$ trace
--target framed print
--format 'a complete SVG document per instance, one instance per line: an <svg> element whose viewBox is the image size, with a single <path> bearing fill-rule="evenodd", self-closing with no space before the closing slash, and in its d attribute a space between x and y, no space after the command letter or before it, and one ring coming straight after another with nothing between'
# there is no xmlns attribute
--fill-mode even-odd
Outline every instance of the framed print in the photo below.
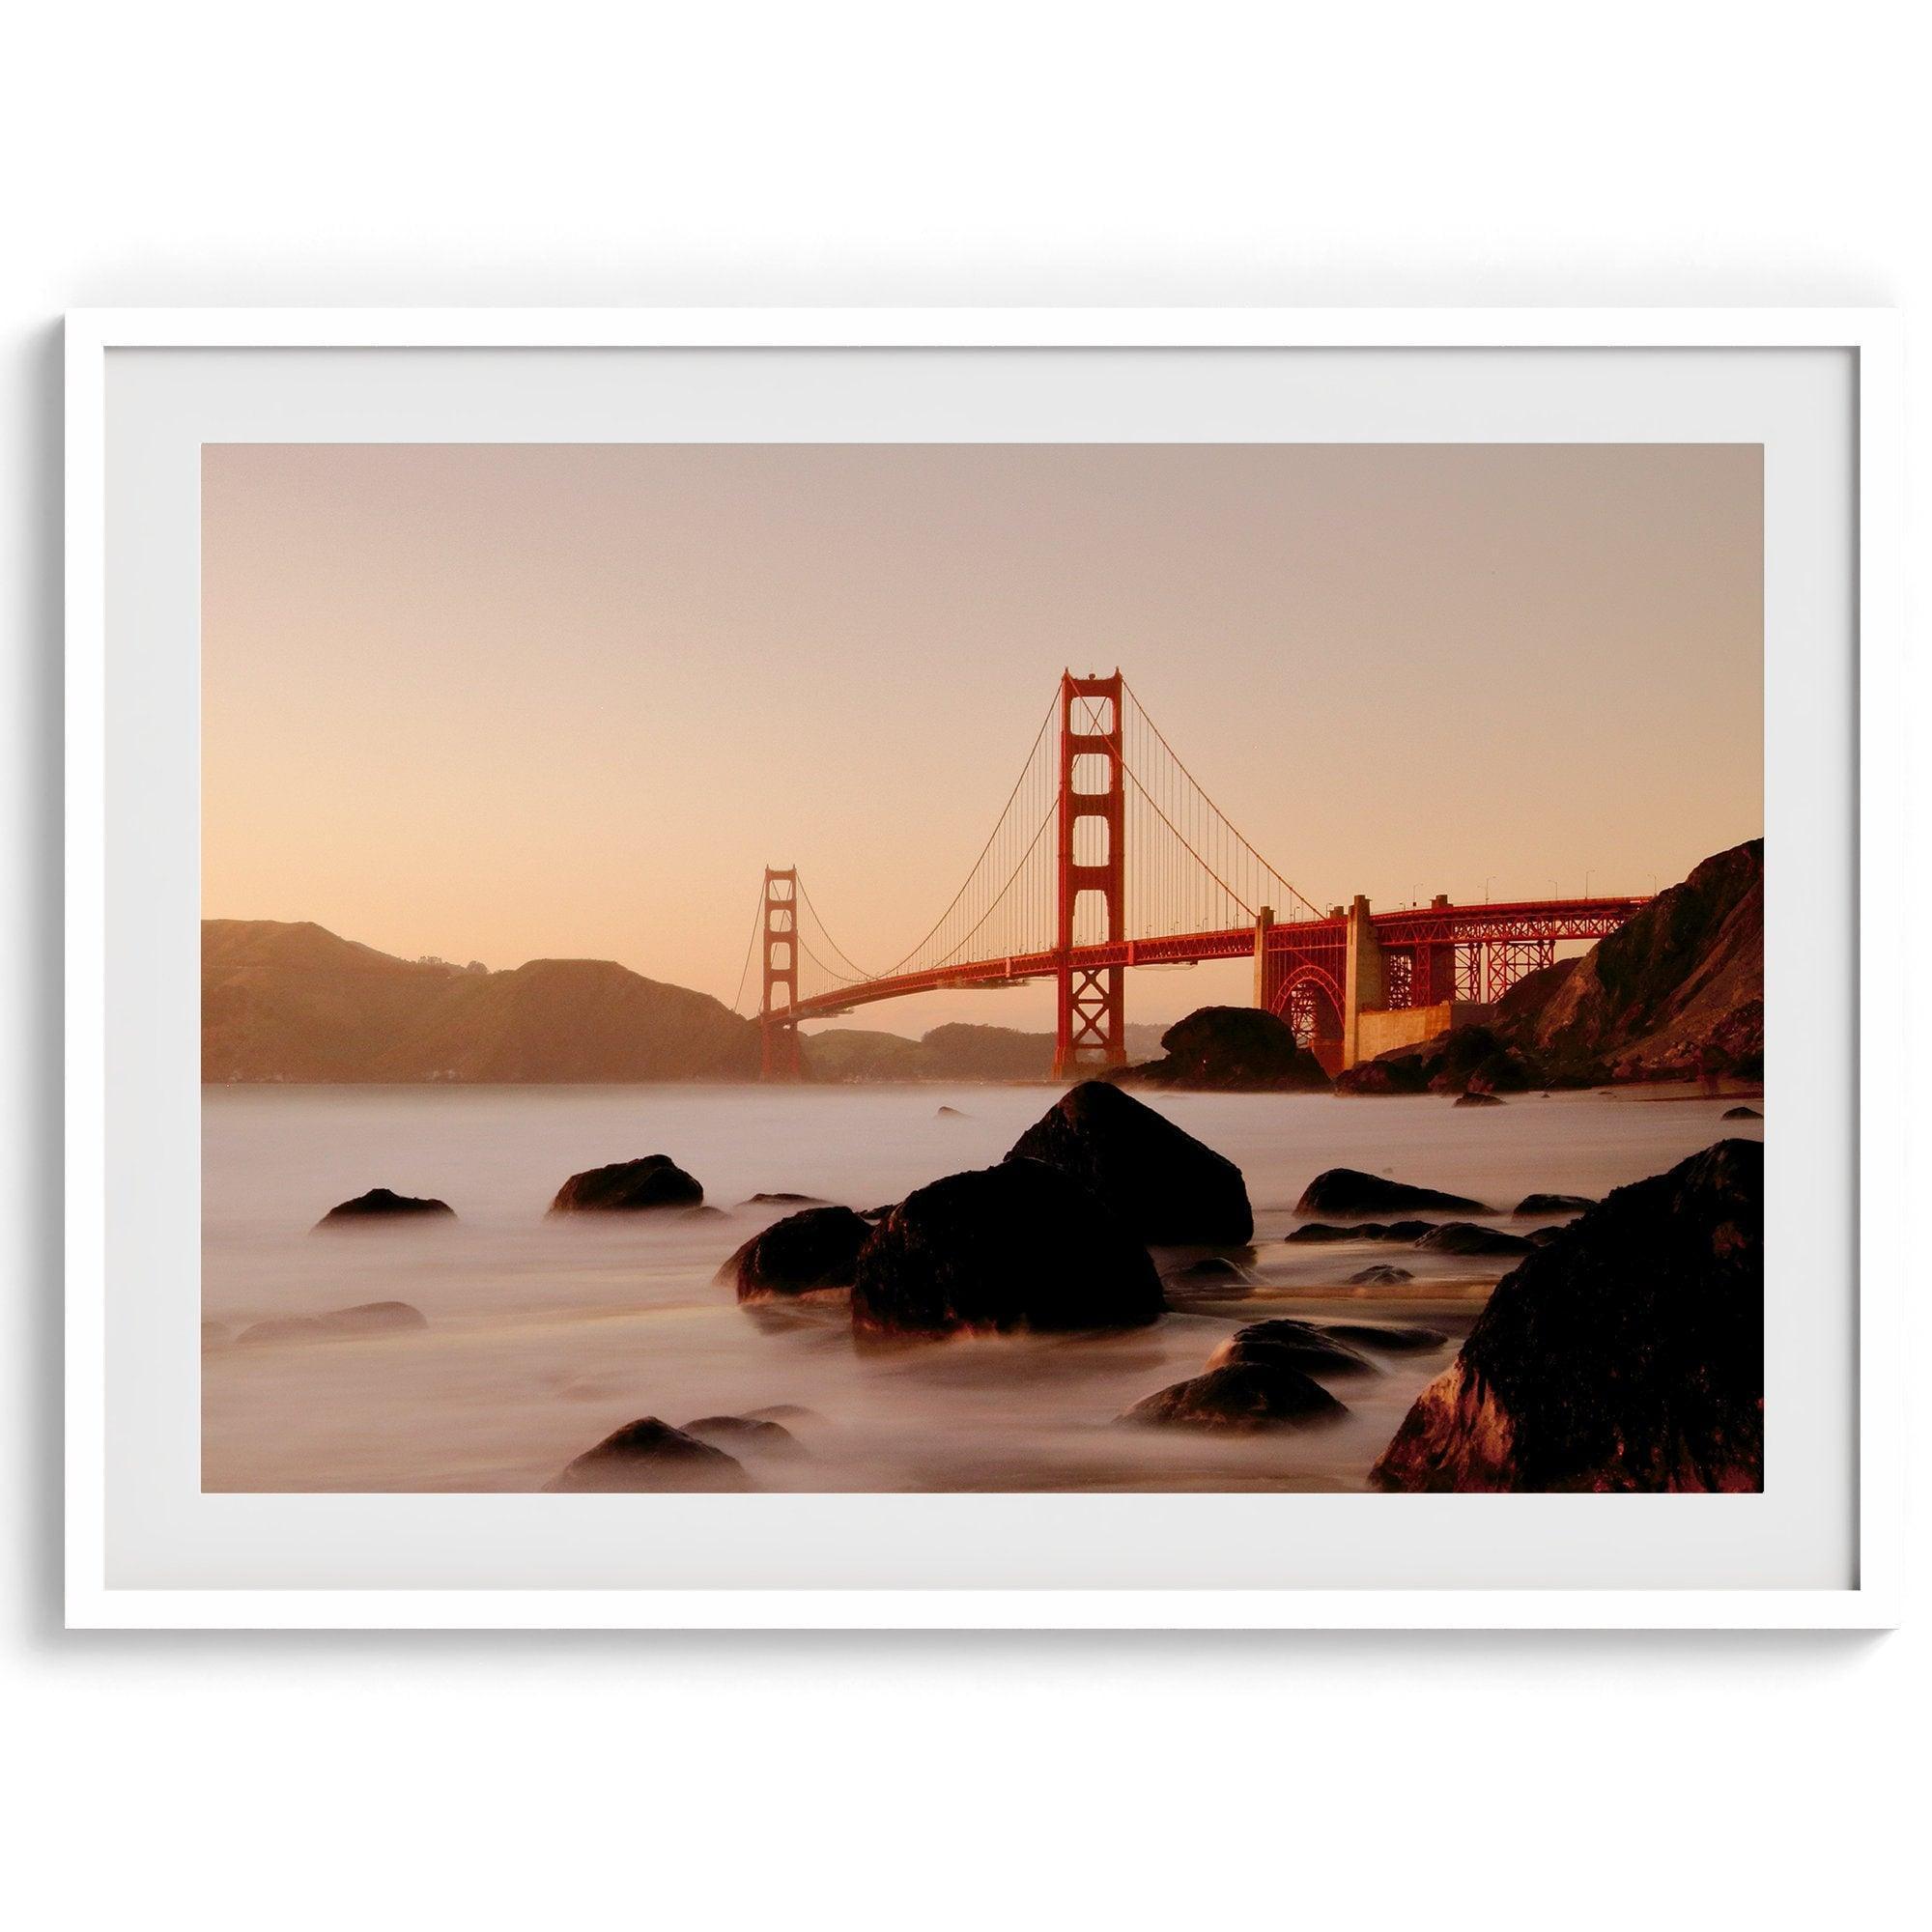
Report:
<svg viewBox="0 0 1932 1932"><path fill-rule="evenodd" d="M1868 312L806 311L88 311L69 319L69 1616L76 1625L823 1627L1875 1626L1896 1616L1901 1480L1899 937L1900 822L1898 356L1891 319Z"/></svg>

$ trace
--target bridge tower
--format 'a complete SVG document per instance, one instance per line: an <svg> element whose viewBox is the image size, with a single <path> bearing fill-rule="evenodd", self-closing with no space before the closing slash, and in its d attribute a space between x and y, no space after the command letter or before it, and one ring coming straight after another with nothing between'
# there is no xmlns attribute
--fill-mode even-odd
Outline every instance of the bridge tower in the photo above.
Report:
<svg viewBox="0 0 1932 1932"><path fill-rule="evenodd" d="M1124 1065L1123 969L1119 965L1077 967L1069 957L1079 932L1081 945L1109 944L1124 940L1124 766L1122 743L1122 679L1118 669L1110 676L1080 679L1065 671L1062 679L1058 819L1056 1079Z"/></svg>
<svg viewBox="0 0 1932 1932"><path fill-rule="evenodd" d="M765 868L762 918L761 1076L763 1081L797 1081L801 1076L799 1038L795 1021L790 1016L797 1002L797 868Z"/></svg>

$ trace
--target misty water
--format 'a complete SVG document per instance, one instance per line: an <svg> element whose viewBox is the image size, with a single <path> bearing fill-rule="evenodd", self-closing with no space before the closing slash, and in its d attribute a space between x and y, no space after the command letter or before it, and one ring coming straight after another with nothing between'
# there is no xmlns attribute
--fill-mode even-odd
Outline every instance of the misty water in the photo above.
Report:
<svg viewBox="0 0 1932 1932"><path fill-rule="evenodd" d="M622 1423L652 1414L673 1423L786 1403L810 1412L789 1424L805 1454L742 1457L759 1487L795 1490L1358 1489L1410 1401L1445 1365L1508 1265L1368 1241L1285 1246L1298 1194L1320 1169L1344 1164L1472 1196L1506 1215L1531 1190L1600 1195L1757 1122L1719 1124L1726 1104L1681 1087L1513 1099L1501 1107L1458 1110L1444 1097L1341 1099L1326 1095L1170 1095L1155 1105L1243 1168L1258 1225L1250 1249L1229 1250L1261 1283L1171 1292L1172 1311L1151 1329L1097 1338L1029 1337L855 1347L838 1295L741 1309L713 1274L736 1246L787 1208L745 1205L755 1192L792 1191L868 1209L945 1174L996 1161L1054 1096L1041 1087L659 1088L215 1087L204 1094L204 1488L226 1491L532 1491ZM1449 1337L1438 1349L1377 1356L1378 1372L1329 1383L1350 1413L1329 1427L1240 1436L1115 1426L1134 1401L1200 1370L1216 1344L1240 1324L1277 1315L1427 1325ZM696 1175L720 1213L544 1217L554 1191L571 1172L662 1151ZM427 1328L334 1339L238 1343L248 1323L380 1300L406 1300L427 1317ZM458 1221L311 1235L325 1209L376 1185L448 1201ZM1416 1279L1397 1288L1350 1288L1347 1277L1377 1262L1408 1268ZM1157 1250L1164 1273L1204 1252Z"/></svg>

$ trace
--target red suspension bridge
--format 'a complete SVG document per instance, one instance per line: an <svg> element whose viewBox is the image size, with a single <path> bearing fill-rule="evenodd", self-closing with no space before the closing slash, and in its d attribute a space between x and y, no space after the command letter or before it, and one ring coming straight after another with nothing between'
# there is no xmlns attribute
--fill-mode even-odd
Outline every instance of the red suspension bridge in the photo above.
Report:
<svg viewBox="0 0 1932 1932"><path fill-rule="evenodd" d="M943 989L986 988L1049 978L1057 983L1056 1075L1065 1078L1124 1063L1123 975L1128 968L1252 958L1255 1005L1282 1016L1332 1072L1477 1015L1527 972L1552 963L1558 942L1604 937L1648 901L1634 896L1454 905L1439 895L1428 905L1377 914L1363 897L1322 910L1293 885L1226 818L1178 757L1118 670L1109 677L1065 675L993 831L950 904L920 942L883 972L855 963L825 928L796 867L767 869L748 961L761 959L763 1077L796 1080L801 1070L798 1025L882 1001Z"/></svg>

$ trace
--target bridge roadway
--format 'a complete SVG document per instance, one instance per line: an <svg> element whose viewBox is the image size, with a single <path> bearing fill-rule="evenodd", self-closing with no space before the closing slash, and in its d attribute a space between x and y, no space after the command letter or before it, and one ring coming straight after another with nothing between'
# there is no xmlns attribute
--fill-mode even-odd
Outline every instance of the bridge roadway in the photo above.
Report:
<svg viewBox="0 0 1932 1932"><path fill-rule="evenodd" d="M1278 922L1266 915L1255 923L1210 931L1159 935L943 964L803 998L772 1019L799 1021L838 1017L862 1006L936 990L987 988L1077 972L1255 957L1259 940L1263 951L1256 1004L1283 1012L1296 985L1312 986L1339 1023L1350 1001L1346 975L1351 916L1364 919L1380 958L1418 962L1403 986L1377 985L1391 1006L1433 1004L1425 992L1447 998L1494 999L1528 969L1548 963L1555 943L1602 938L1649 902L1644 897L1601 897L1452 905L1445 900L1388 912L1338 908L1326 918ZM1460 984L1425 985L1420 964L1454 949Z"/></svg>

